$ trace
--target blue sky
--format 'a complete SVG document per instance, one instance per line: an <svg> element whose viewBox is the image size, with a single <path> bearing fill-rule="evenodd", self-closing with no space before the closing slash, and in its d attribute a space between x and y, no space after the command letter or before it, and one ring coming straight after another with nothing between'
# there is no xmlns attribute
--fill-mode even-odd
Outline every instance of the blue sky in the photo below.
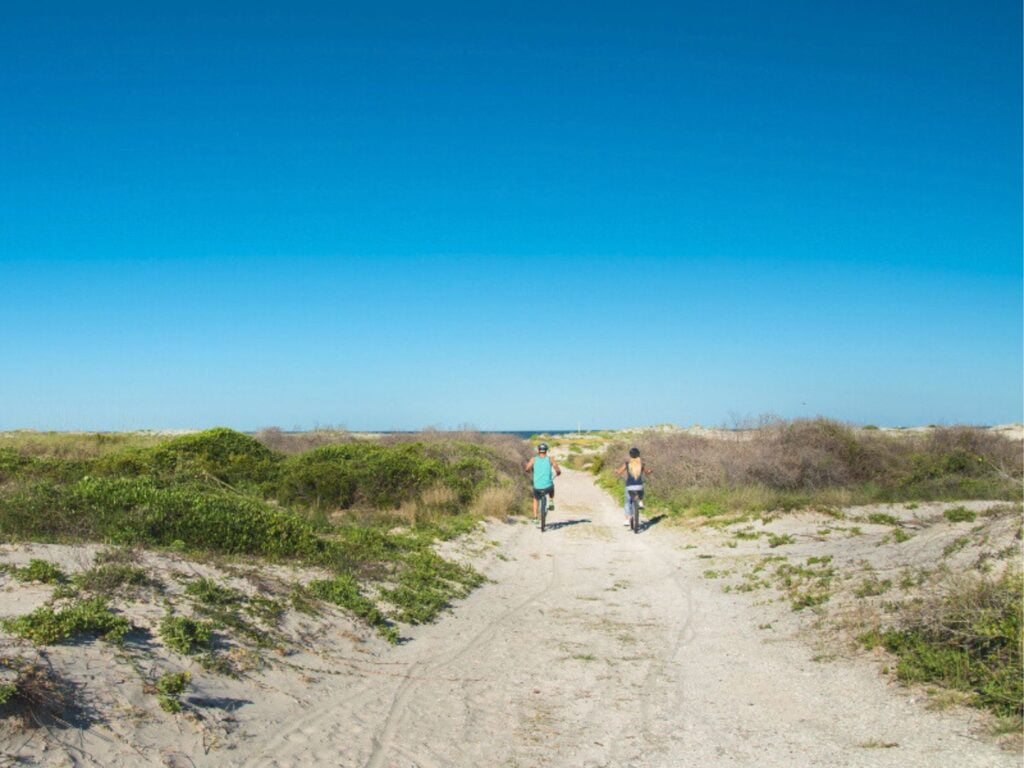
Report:
<svg viewBox="0 0 1024 768"><path fill-rule="evenodd" d="M0 360L0 428L103 429L344 425L355 430L474 424L481 428L609 427L662 422L717 424L748 415L829 416L865 424L996 423L1022 419L1021 12L1017 2L724 3L423 4L7 3L0 35Z"/></svg>

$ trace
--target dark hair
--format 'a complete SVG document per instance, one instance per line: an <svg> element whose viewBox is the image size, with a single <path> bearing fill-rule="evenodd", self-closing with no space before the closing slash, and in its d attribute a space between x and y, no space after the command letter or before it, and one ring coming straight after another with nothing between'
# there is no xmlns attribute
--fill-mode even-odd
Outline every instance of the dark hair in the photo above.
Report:
<svg viewBox="0 0 1024 768"><path fill-rule="evenodd" d="M634 447L629 450L629 456L632 458L638 458L640 455L640 450L635 447Z"/></svg>

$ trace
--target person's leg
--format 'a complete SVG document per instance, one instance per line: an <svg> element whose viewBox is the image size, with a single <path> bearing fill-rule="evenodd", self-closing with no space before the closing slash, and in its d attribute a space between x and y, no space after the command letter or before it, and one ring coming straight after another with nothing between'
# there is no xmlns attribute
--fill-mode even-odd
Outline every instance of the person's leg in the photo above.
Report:
<svg viewBox="0 0 1024 768"><path fill-rule="evenodd" d="M548 504L548 510L553 512L554 508L554 486L552 485L547 491L550 498L550 502Z"/></svg>
<svg viewBox="0 0 1024 768"><path fill-rule="evenodd" d="M624 490L624 512L625 518L627 522L629 521L631 512L630 509L630 495L628 490Z"/></svg>
<svg viewBox="0 0 1024 768"><path fill-rule="evenodd" d="M533 493L532 496L533 496L532 500L533 506L533 516L536 520L539 516L538 511L538 499L536 493Z"/></svg>

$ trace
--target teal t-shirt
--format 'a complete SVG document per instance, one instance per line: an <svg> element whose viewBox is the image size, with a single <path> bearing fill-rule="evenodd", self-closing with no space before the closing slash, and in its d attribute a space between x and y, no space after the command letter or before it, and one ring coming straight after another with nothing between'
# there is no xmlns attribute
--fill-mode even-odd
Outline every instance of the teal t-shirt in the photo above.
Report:
<svg viewBox="0 0 1024 768"><path fill-rule="evenodd" d="M535 458L533 466L533 486L537 489L545 489L553 486L553 478L551 462L550 458L539 456Z"/></svg>

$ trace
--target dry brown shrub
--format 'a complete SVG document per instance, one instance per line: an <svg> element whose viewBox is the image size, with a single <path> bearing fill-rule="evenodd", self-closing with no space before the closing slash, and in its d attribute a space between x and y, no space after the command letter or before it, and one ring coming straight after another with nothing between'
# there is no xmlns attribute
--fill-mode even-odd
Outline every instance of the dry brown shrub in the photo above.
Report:
<svg viewBox="0 0 1024 768"><path fill-rule="evenodd" d="M494 486L483 490L473 504L473 514L487 518L502 518L514 511L517 504L523 497L514 488L507 486Z"/></svg>
<svg viewBox="0 0 1024 768"><path fill-rule="evenodd" d="M4 659L4 668L13 673L16 691L6 704L0 705L0 716L16 718L24 728L55 726L67 726L71 720L79 719L81 714L74 711L74 687L49 666L37 661L29 661L22 659Z"/></svg>
<svg viewBox="0 0 1024 768"><path fill-rule="evenodd" d="M794 421L763 420L758 427L711 438L684 433L651 432L634 438L646 462L655 470L659 492L670 496L674 491L698 487L740 487L758 485L781 491L812 491L870 483L891 489L907 481L922 464L932 463L941 472L955 472L948 457L963 454L974 463L969 472L998 474L1005 479L1019 480L1022 475L1022 443L976 427L940 427L925 433L890 435L858 430L839 422L820 418ZM605 465L619 466L631 445L621 441L612 445L605 456Z"/></svg>
<svg viewBox="0 0 1024 768"><path fill-rule="evenodd" d="M255 433L254 438L273 451L286 454L298 454L325 445L349 443L356 442L356 438L346 430L338 428L321 428L309 431L295 432L286 432L277 427L265 427Z"/></svg>
<svg viewBox="0 0 1024 768"><path fill-rule="evenodd" d="M452 511L457 503L457 497L454 491L449 487L442 485L434 485L423 492L420 498L420 505L425 508L443 511Z"/></svg>
<svg viewBox="0 0 1024 768"><path fill-rule="evenodd" d="M532 449L526 441L514 435L491 432L482 432L467 427L455 430L447 430L427 429L416 432L398 433L389 433L381 436L380 442L385 445L391 445L408 442L421 442L443 446L461 443L479 445L486 448L505 465L514 465L518 468L532 456ZM454 458L459 454L453 449L449 458Z"/></svg>

